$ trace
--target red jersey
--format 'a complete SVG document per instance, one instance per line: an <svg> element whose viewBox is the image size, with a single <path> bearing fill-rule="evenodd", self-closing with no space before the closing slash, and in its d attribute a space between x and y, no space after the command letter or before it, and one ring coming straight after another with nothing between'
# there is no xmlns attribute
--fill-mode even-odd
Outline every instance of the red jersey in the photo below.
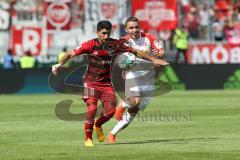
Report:
<svg viewBox="0 0 240 160"><path fill-rule="evenodd" d="M93 39L83 43L83 44L73 50L74 54L77 55L87 54L88 56L88 66L83 79L86 86L92 86L90 85L97 86L95 85L101 86L108 85L112 85L111 80L112 60L115 55L121 52L130 52L133 50L129 47L125 46L124 42L125 42L123 39L119 40L110 38L105 44L101 45L98 39Z"/></svg>

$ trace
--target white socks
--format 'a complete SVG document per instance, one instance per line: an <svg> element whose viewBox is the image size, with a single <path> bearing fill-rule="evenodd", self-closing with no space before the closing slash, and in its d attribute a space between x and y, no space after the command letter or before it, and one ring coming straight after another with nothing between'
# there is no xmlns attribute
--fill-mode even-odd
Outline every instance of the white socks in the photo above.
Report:
<svg viewBox="0 0 240 160"><path fill-rule="evenodd" d="M127 111L123 116L121 120L117 123L110 133L115 135L121 130L127 127L131 122L134 118L136 116L131 116Z"/></svg>

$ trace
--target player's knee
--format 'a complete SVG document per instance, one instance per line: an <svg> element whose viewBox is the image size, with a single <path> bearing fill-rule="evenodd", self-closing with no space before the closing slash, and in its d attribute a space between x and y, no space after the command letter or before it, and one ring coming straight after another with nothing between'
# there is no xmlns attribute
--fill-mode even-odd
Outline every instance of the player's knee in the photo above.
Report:
<svg viewBox="0 0 240 160"><path fill-rule="evenodd" d="M87 119L86 118L85 123L90 125L93 124L94 124L94 119Z"/></svg>
<svg viewBox="0 0 240 160"><path fill-rule="evenodd" d="M88 111L86 115L86 123L91 124L93 124L95 119L96 112L90 112Z"/></svg>
<svg viewBox="0 0 240 160"><path fill-rule="evenodd" d="M138 107L140 103L140 97L132 97L128 99L129 103L131 107Z"/></svg>
<svg viewBox="0 0 240 160"><path fill-rule="evenodd" d="M97 102L96 101L92 99L89 99L85 101L87 105L88 111L89 112L94 112L92 113L96 112L97 108Z"/></svg>
<svg viewBox="0 0 240 160"><path fill-rule="evenodd" d="M109 118L110 120L111 116L112 118L115 112L115 107L113 108L106 113L105 112L105 117Z"/></svg>

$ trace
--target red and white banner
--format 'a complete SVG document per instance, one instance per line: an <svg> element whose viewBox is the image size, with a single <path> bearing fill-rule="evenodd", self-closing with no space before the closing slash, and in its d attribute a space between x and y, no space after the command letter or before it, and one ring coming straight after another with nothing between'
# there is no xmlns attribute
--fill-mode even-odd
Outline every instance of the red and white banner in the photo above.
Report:
<svg viewBox="0 0 240 160"><path fill-rule="evenodd" d="M145 30L153 30L151 29L158 30L168 30L175 29L177 26L177 21L178 17L177 12L177 0L141 0L141 4L139 0L132 0L132 15L138 18L141 24L141 28Z"/></svg>
<svg viewBox="0 0 240 160"><path fill-rule="evenodd" d="M53 2L49 1L51 2L46 2L46 8L45 13L47 21L47 29L52 30L70 30L71 20L71 7L70 2L52 1Z"/></svg>
<svg viewBox="0 0 240 160"><path fill-rule="evenodd" d="M187 56L188 58L188 63L191 64L229 64L240 63L240 47L239 45L223 44L211 44L207 43L209 44L191 44L188 50Z"/></svg>
<svg viewBox="0 0 240 160"><path fill-rule="evenodd" d="M12 25L32 26L42 26L46 23L43 22L43 11L42 6L43 8L42 1L31 0L31 1L22 0L18 0L14 3L13 4L11 10Z"/></svg>
<svg viewBox="0 0 240 160"><path fill-rule="evenodd" d="M84 0L72 0L73 3L75 3L74 7L71 8L71 15L72 13L71 18L72 16L71 21L71 28L79 28L83 26L84 22Z"/></svg>
<svg viewBox="0 0 240 160"><path fill-rule="evenodd" d="M123 20L127 18L127 4L126 0L86 0L85 3L85 21L91 21L95 23L96 23L100 20L110 20L113 25L114 26L118 25L123 22Z"/></svg>
<svg viewBox="0 0 240 160"><path fill-rule="evenodd" d="M41 55L43 50L43 48L42 41L43 43L42 28L30 27L12 26L11 31L11 48L13 49L13 53L18 56L23 55L26 51L30 51L34 56Z"/></svg>

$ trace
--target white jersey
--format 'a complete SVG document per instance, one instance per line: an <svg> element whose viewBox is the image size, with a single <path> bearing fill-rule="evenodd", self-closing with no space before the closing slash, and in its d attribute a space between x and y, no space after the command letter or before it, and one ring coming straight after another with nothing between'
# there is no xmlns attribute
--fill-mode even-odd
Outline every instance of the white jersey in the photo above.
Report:
<svg viewBox="0 0 240 160"><path fill-rule="evenodd" d="M136 64L130 71L126 71L125 76L126 80L129 79L139 78L139 80L145 80L151 78L153 78L155 73L154 68L154 64L151 62L147 60L137 57L136 60ZM162 47L154 37L154 36L148 33L141 33L139 38L137 39L133 39L128 35L124 36L123 39L125 39L129 44L132 48L144 51L150 51L149 54L153 54L151 51L151 50L156 49L162 49Z"/></svg>

